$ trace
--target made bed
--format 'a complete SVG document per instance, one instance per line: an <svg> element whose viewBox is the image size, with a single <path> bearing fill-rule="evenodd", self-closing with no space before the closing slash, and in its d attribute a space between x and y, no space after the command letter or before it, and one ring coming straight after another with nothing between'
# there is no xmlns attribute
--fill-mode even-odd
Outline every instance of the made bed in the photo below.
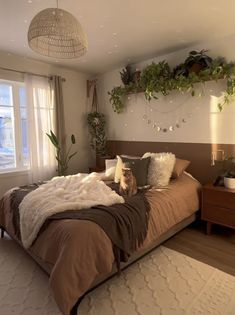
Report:
<svg viewBox="0 0 235 315"><path fill-rule="evenodd" d="M117 272L115 260L114 249L112 241L100 226L91 220L66 217L52 217L41 228L32 244L27 251L48 274L50 277L50 284L56 301L63 315L70 315L77 302L86 292L112 275ZM200 183L188 174L184 172L176 179L170 181L169 185L160 189L155 188L147 189L142 193L148 202L149 208L148 228L147 229L145 240L129 258L127 262L121 264L121 269L125 267L158 245L195 220L196 213L199 208ZM22 242L19 232L19 220L14 201L12 198L17 189L12 189L5 194L0 203L0 226L4 230L15 240L22 246ZM24 200L24 189L18 192ZM126 207L124 202L120 207Z"/></svg>

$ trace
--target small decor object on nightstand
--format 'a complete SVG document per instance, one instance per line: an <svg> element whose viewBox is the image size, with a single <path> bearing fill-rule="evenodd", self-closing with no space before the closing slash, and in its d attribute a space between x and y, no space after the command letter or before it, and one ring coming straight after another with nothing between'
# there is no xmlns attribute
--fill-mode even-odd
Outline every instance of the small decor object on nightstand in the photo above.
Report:
<svg viewBox="0 0 235 315"><path fill-rule="evenodd" d="M224 186L227 188L231 189L235 189L235 171L228 171L230 172L226 172L224 176Z"/></svg>

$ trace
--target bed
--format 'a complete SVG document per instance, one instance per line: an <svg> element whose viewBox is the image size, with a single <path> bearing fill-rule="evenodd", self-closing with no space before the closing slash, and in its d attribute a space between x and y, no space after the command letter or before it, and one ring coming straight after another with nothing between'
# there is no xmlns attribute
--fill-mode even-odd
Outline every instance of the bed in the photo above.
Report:
<svg viewBox="0 0 235 315"><path fill-rule="evenodd" d="M48 274L51 287L56 301L63 315L72 314L76 308L77 301L87 292L117 272L113 247L111 240L100 226L93 222L88 220L78 220L69 218L65 219L63 217L59 219L50 220L49 224L43 227L32 245L27 251L33 258ZM184 172L181 176L174 180L171 180L167 187L159 189L153 188L145 190L144 194L150 207L148 228L146 237L143 243L129 258L127 262L121 264L121 269L125 267L182 229L195 220L199 205L200 183L190 175ZM14 189L7 192L2 199L0 203L0 226L4 230L16 241L22 246L22 243L19 237L19 231L16 230L16 215L12 208L11 197Z"/></svg>

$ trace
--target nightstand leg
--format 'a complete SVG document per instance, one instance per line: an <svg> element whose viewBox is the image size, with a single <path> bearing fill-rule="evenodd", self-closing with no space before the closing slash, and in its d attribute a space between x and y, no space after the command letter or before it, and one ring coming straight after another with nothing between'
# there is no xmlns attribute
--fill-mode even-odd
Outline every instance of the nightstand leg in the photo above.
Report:
<svg viewBox="0 0 235 315"><path fill-rule="evenodd" d="M206 234L209 235L211 234L212 224L211 222L207 222L206 230Z"/></svg>

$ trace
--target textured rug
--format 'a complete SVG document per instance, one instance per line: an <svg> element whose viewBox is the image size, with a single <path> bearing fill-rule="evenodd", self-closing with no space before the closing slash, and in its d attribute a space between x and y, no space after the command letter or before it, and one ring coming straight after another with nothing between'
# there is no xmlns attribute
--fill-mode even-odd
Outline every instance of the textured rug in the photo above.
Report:
<svg viewBox="0 0 235 315"><path fill-rule="evenodd" d="M208 315L212 314L235 315L235 277L186 256L182 254L161 246L124 271L119 278L115 277L102 285L85 297L79 308L78 315L187 315ZM48 285L48 277L19 246L9 239L0 239L0 314L7 315L59 315L60 313L54 301Z"/></svg>

